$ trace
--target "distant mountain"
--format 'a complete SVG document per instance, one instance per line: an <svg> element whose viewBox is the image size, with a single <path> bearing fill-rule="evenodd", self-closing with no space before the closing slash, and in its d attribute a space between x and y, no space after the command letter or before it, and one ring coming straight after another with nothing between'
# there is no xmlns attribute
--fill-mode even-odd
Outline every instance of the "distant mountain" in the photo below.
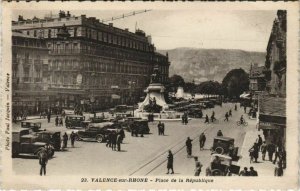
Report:
<svg viewBox="0 0 300 191"><path fill-rule="evenodd" d="M227 73L232 69L241 68L248 72L250 68L251 63L256 63L259 65L264 65L266 53L260 52L251 52L240 50L216 49L205 49L183 48L175 48L177 49L165 50L156 50L160 53L165 55L168 51L169 59L171 63L169 71L171 76L175 74L181 75L186 81L190 81L195 80L195 82L200 82L208 80L213 80L221 82Z"/></svg>

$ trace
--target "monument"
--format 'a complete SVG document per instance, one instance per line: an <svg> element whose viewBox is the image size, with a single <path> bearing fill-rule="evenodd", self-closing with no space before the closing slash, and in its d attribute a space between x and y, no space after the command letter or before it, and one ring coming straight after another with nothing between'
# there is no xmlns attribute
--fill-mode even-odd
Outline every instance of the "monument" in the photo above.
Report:
<svg viewBox="0 0 300 191"><path fill-rule="evenodd" d="M161 78L159 70L157 66L156 67L155 65L153 74L151 76L151 81L149 85L145 91L146 94L147 92L147 95L144 101L140 103L139 104L139 110L153 113L159 113L164 110L167 109L168 109L168 105L165 100L164 95L165 88L161 82Z"/></svg>

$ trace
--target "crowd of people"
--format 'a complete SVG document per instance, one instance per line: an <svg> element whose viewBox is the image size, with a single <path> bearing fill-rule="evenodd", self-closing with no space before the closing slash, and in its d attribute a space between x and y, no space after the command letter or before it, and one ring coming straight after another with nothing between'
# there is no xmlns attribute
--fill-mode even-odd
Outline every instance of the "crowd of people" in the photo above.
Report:
<svg viewBox="0 0 300 191"><path fill-rule="evenodd" d="M250 149L249 148L250 163L253 162L257 163L259 158L259 152L261 152L262 157L262 161L266 161L266 154L268 153L268 158L267 160L271 162L276 165L274 171L274 175L277 176L283 176L283 170L285 169L286 165L286 152L284 148L278 145L272 144L274 143L269 143L267 144L265 140L264 142L262 138L259 134L258 137L256 141Z"/></svg>
<svg viewBox="0 0 300 191"><path fill-rule="evenodd" d="M111 148L112 151L121 151L121 142L122 144L124 137L125 139L125 133L123 129L121 129L117 131L111 131L108 135L108 137L106 143L106 147Z"/></svg>

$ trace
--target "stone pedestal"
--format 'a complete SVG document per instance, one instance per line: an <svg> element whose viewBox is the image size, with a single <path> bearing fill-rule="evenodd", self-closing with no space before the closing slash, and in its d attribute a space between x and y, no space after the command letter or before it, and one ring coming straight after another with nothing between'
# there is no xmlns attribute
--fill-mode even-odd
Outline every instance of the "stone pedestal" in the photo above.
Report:
<svg viewBox="0 0 300 191"><path fill-rule="evenodd" d="M150 103L150 97L152 101L155 97L156 104L162 107L162 110L168 109L168 106L166 102L165 103L164 92L165 88L164 87L161 83L151 83L147 88L145 91L147 94L147 95L144 101L140 103L139 104L139 110L143 111L143 108Z"/></svg>

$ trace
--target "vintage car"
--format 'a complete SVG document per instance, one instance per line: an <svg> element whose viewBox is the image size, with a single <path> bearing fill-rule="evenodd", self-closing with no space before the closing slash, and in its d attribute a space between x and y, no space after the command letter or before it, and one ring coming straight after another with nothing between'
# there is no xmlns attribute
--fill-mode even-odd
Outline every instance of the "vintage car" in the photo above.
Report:
<svg viewBox="0 0 300 191"><path fill-rule="evenodd" d="M93 117L90 117L89 119L90 123L98 123L107 122L107 119L101 116L97 116Z"/></svg>
<svg viewBox="0 0 300 191"><path fill-rule="evenodd" d="M233 161L231 157L227 155L217 154L212 154L211 157L211 162L209 167L207 167L206 172L206 176L229 176L238 175L240 170L240 166L239 166L232 164L232 160Z"/></svg>
<svg viewBox="0 0 300 191"><path fill-rule="evenodd" d="M42 142L38 141L37 136L35 133L30 132L29 128L28 130L20 129L21 130L16 130L12 132L12 157L17 157L21 154L25 154L33 156L37 156L38 152L45 148L45 147L47 144L46 142ZM53 157L54 153L55 152L53 147L50 144L48 152L48 158Z"/></svg>
<svg viewBox="0 0 300 191"><path fill-rule="evenodd" d="M36 132L40 130L41 128L41 122L24 121L23 121L21 123L21 128L24 128L31 129L31 130Z"/></svg>
<svg viewBox="0 0 300 191"><path fill-rule="evenodd" d="M69 115L71 116L66 116L65 121L66 128L85 128L87 126L88 122L89 121L85 121L85 116L77 115Z"/></svg>
<svg viewBox="0 0 300 191"><path fill-rule="evenodd" d="M222 154L230 156L233 160L237 160L238 158L238 147L234 147L234 139L229 137L218 136L214 138L213 147L211 149L212 153Z"/></svg>
<svg viewBox="0 0 300 191"><path fill-rule="evenodd" d="M213 104L222 106L222 100L214 98L215 99L210 99L211 102L213 102Z"/></svg>
<svg viewBox="0 0 300 191"><path fill-rule="evenodd" d="M46 131L41 131L36 133L36 136L35 141L40 142L44 142L49 144L52 145L55 150L58 151L61 149L61 132L59 131L52 131L44 130Z"/></svg>
<svg viewBox="0 0 300 191"><path fill-rule="evenodd" d="M116 107L111 109L110 108L109 113L113 114L116 113L124 113L128 111L128 110L132 110L132 106L122 105L119 105L115 106Z"/></svg>
<svg viewBox="0 0 300 191"><path fill-rule="evenodd" d="M201 109L197 108L191 108L187 113L189 117L196 118L202 118L203 117L203 113Z"/></svg>
<svg viewBox="0 0 300 191"><path fill-rule="evenodd" d="M122 128L121 127L120 125L110 122L105 122L101 123L90 123L86 129L84 130L80 130L77 132L78 138L78 140L95 141L99 142L100 143L106 141L109 133L112 131L117 131Z"/></svg>
<svg viewBox="0 0 300 191"><path fill-rule="evenodd" d="M198 103L202 106L201 107L205 109L210 108L214 108L214 103L210 101L201 101Z"/></svg>
<svg viewBox="0 0 300 191"><path fill-rule="evenodd" d="M148 120L140 119L136 119L132 118L128 120L130 121L127 121L125 129L130 132L134 132L133 131L137 134L149 134L150 130L148 124Z"/></svg>

